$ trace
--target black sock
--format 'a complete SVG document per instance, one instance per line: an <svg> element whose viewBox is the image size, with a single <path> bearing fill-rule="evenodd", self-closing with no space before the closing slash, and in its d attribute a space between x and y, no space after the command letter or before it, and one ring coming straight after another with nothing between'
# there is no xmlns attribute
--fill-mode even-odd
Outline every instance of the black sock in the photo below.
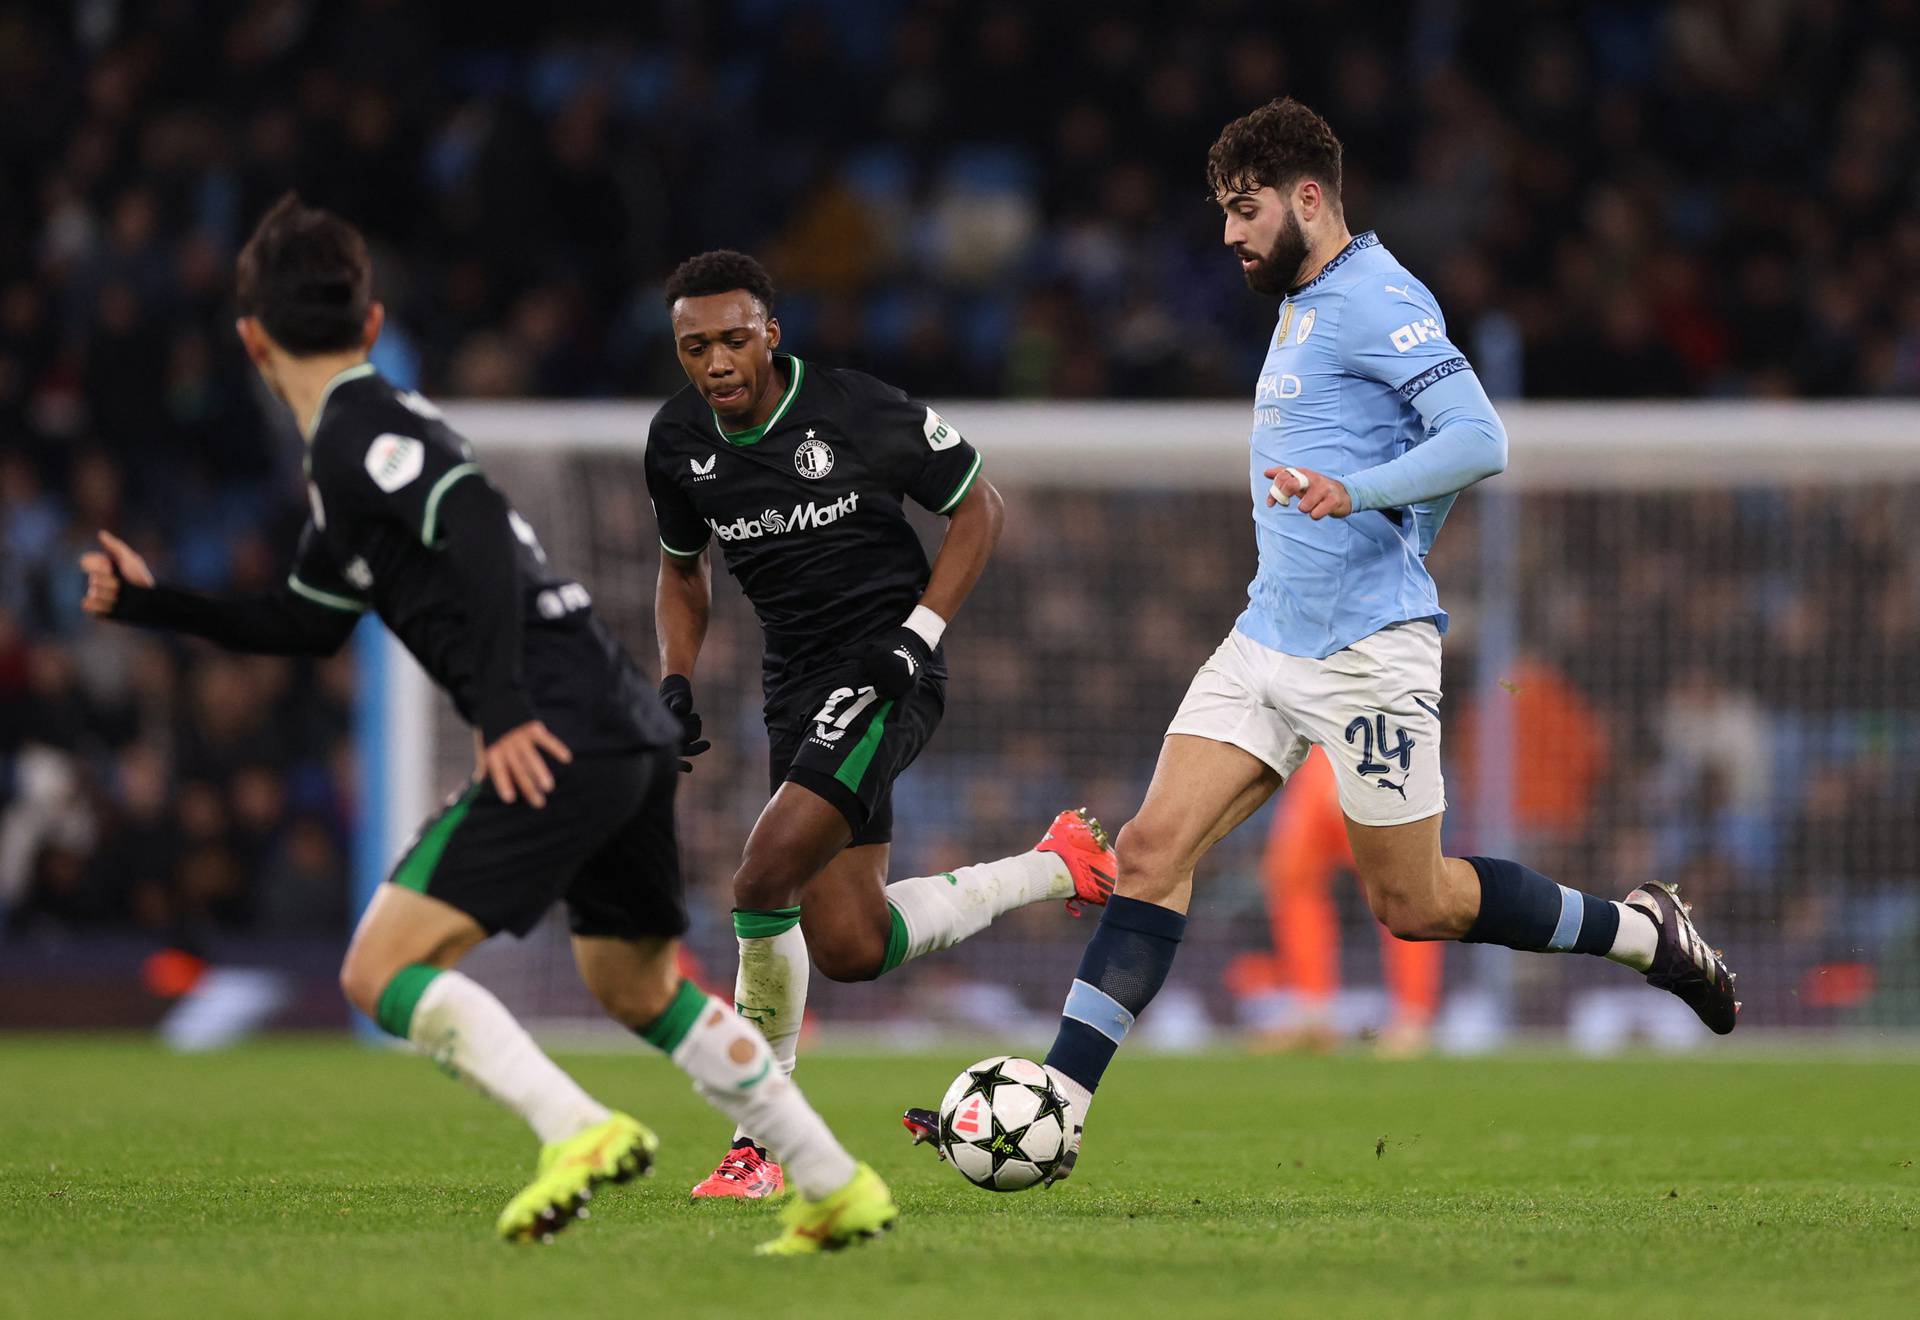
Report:
<svg viewBox="0 0 1920 1320"><path fill-rule="evenodd" d="M1569 951L1606 956L1618 934L1619 912L1610 901L1561 886L1523 865L1503 859L1468 857L1480 880L1481 900L1478 915L1461 942L1498 944L1526 951Z"/></svg>
<svg viewBox="0 0 1920 1320"><path fill-rule="evenodd" d="M1119 1044L1137 1016L1156 995L1168 973L1188 920L1184 915L1160 906L1116 895L1108 900L1100 923L1083 956L1075 982L1067 998L1058 1034L1045 1062L1092 1091L1096 1089Z"/></svg>

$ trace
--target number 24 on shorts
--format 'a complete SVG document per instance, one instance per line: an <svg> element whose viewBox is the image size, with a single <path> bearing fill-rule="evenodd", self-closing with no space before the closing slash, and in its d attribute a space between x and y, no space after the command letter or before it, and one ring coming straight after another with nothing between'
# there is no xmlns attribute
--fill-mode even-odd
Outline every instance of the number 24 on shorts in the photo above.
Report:
<svg viewBox="0 0 1920 1320"><path fill-rule="evenodd" d="M1356 769L1359 774L1365 776L1390 773L1393 767L1387 760L1375 760L1376 748L1381 756L1397 760L1402 773L1409 769L1413 751L1417 744L1404 728L1395 730L1395 740L1390 746L1385 714L1377 714L1371 723L1363 716L1358 716L1350 722L1345 731L1346 741L1350 744L1360 742L1361 759Z"/></svg>

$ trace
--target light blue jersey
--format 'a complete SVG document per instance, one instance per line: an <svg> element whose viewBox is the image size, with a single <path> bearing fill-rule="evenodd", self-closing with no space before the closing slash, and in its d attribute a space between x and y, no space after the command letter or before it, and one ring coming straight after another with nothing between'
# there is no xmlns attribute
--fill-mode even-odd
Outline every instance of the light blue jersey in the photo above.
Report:
<svg viewBox="0 0 1920 1320"><path fill-rule="evenodd" d="M1322 659L1394 623L1430 619L1444 633L1448 621L1423 559L1458 490L1505 469L1507 436L1467 360L1448 338L1436 299L1369 232L1356 236L1317 276L1285 299L1256 390L1249 470L1259 562L1237 630L1272 650ZM1294 505L1268 507L1266 469L1279 465L1312 470L1343 481L1354 499L1351 516L1313 521Z"/></svg>

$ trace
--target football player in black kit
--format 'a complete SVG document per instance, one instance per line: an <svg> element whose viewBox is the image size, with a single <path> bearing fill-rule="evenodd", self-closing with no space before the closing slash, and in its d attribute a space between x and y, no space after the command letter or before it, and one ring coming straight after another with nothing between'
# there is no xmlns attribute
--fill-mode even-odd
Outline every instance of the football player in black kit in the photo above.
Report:
<svg viewBox="0 0 1920 1320"><path fill-rule="evenodd" d="M475 732L480 765L472 783L424 827L362 916L340 974L347 998L384 1028L525 1118L542 1143L536 1179L502 1211L497 1228L510 1241L546 1240L576 1218L595 1187L648 1171L658 1141L638 1120L600 1105L546 1057L495 996L452 968L474 946L501 929L524 935L556 900L566 901L581 976L609 1014L670 1056L717 1109L768 1134L801 1191L766 1254L800 1254L838 1247L886 1230L897 1215L884 1183L841 1148L750 1024L677 973L676 948L686 928L672 814L679 726L593 611L587 589L551 569L532 529L484 477L468 445L424 398L396 389L367 359L385 314L371 296L371 266L362 236L342 220L287 196L265 216L238 259L239 336L269 387L289 407L306 440L311 513L284 587L258 598L212 598L159 584L136 551L102 531L102 550L85 555L86 611L106 619L197 634L234 650L290 655L335 653L365 612L374 611L453 700Z"/></svg>
<svg viewBox="0 0 1920 1320"><path fill-rule="evenodd" d="M732 892L740 957L735 1006L764 1030L783 1069L793 1067L811 960L835 981L866 980L976 933L1005 911L1049 898L1103 905L1112 888L1113 856L1097 823L1083 811L1062 811L1032 852L887 884L893 783L925 746L944 712L946 679L941 637L986 565L1002 525L1002 498L981 475L982 458L939 413L864 373L822 366L782 351L771 280L750 256L718 250L685 261L667 283L666 300L679 359L690 383L663 406L651 425L644 465L664 547L655 603L664 701L685 724L684 756L706 750L690 684L711 608L709 545L714 538L762 623L765 719L771 743L770 800L747 840ZM762 1134L744 1122L715 1172L694 1189L694 1196L760 1198L780 1191L784 1178ZM902 507L907 498L949 521L931 568Z"/></svg>

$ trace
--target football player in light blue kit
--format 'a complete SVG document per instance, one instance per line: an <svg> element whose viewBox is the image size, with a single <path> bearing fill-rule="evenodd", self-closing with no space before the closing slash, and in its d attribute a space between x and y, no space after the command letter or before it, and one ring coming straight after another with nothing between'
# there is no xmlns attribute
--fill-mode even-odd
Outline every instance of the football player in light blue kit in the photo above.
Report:
<svg viewBox="0 0 1920 1320"><path fill-rule="evenodd" d="M1244 614L1195 679L1170 727L1144 804L1118 837L1119 883L1080 965L1047 1064L1078 1128L1115 1047L1163 982L1184 929L1197 860L1264 802L1317 743L1331 756L1359 876L1375 916L1402 938L1503 944L1520 950L1585 952L1626 964L1682 998L1717 1033L1734 1028L1733 976L1700 937L1670 884L1645 885L1618 903L1564 887L1512 860L1442 856L1440 644L1448 620L1423 560L1459 491L1505 469L1506 432L1467 360L1449 338L1436 299L1371 233L1351 234L1340 201L1342 147L1327 123L1300 103L1282 98L1227 126L1209 155L1208 180L1225 217L1224 235L1253 291L1282 299L1275 331L1255 390L1249 481L1260 561Z"/></svg>

